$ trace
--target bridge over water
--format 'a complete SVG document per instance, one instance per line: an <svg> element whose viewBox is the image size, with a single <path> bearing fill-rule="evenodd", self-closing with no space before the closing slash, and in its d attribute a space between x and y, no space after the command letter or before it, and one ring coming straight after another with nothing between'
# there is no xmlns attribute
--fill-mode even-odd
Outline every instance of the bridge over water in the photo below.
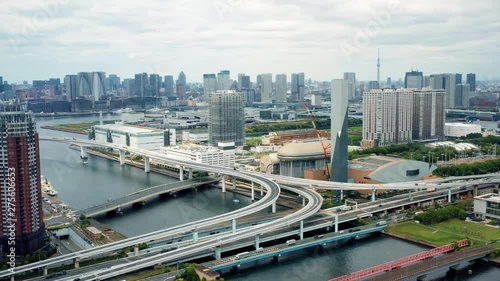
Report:
<svg viewBox="0 0 500 281"><path fill-rule="evenodd" d="M204 177L178 182L170 183L148 188L126 195L120 198L114 199L98 205L83 210L75 211L76 216L84 215L90 217L112 211L118 210L123 207L142 202L156 196L167 193L172 193L187 189L193 188L207 184L218 182L222 179L216 177Z"/></svg>

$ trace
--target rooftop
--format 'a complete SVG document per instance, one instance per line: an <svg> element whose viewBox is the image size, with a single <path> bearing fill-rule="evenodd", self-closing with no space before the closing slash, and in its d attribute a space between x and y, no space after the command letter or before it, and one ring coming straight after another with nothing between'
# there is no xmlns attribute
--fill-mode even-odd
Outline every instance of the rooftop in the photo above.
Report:
<svg viewBox="0 0 500 281"><path fill-rule="evenodd" d="M110 130L115 131L119 131L127 133L135 134L159 132L163 132L161 130L143 127L137 126L127 125L119 123L115 124L97 125L95 125L96 130L97 129Z"/></svg>
<svg viewBox="0 0 500 281"><path fill-rule="evenodd" d="M441 147L449 147L453 148L458 151L475 150L479 150L479 146L478 148L476 145L468 143L456 143L449 141L445 141L441 142L438 142L432 143L425 145L428 147L434 148Z"/></svg>
<svg viewBox="0 0 500 281"><path fill-rule="evenodd" d="M477 199L491 202L500 203L500 196L498 194L492 193L488 193L490 194L486 194L479 196L478 196L473 199Z"/></svg>
<svg viewBox="0 0 500 281"><path fill-rule="evenodd" d="M462 123L445 123L445 126L463 127L480 127L482 126L478 124Z"/></svg>

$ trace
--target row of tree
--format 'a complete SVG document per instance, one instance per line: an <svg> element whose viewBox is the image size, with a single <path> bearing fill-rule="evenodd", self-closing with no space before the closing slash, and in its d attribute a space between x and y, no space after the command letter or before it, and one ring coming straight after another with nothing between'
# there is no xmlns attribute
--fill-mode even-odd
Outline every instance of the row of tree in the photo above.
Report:
<svg viewBox="0 0 500 281"><path fill-rule="evenodd" d="M454 204L446 207L430 209L423 213L416 216L414 218L424 224L429 225L435 224L446 221L450 219L455 218L462 220L465 220L467 214L465 210L458 205Z"/></svg>
<svg viewBox="0 0 500 281"><path fill-rule="evenodd" d="M441 167L437 168L433 173L434 175L443 177L450 176L458 176L477 175L493 173L500 171L500 159L493 160L488 160L483 162L479 162L468 164L464 164L451 166Z"/></svg>
<svg viewBox="0 0 500 281"><path fill-rule="evenodd" d="M312 123L308 120L302 120L298 121L294 121L274 123L259 123L250 125L245 127L245 132L247 136L257 135L261 135L266 134L270 132L285 131L290 130L298 130L313 129ZM319 130L327 130L331 129L331 119L322 119L320 120L315 120L315 124ZM362 125L362 119L350 118L349 117L348 124L349 127L358 127Z"/></svg>

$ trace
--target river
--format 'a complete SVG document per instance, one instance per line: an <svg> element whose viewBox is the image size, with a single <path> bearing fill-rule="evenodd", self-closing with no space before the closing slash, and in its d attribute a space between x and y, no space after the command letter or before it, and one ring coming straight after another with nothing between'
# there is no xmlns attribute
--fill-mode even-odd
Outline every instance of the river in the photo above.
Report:
<svg viewBox="0 0 500 281"><path fill-rule="evenodd" d="M41 165L42 173L52 184L59 193L57 198L76 209L89 207L148 187L177 181L176 179L152 173L146 175L142 169L128 166L121 167L116 162L89 155L88 164L84 166L78 152L64 144L41 141L40 145ZM423 247L388 237L380 236L357 241L353 244L345 245L320 251L316 249L306 250L282 256L279 262L261 261L250 267L244 266L236 272L225 272L224 277L231 281L263 281L268 280L279 281L324 280L420 251L425 250ZM194 192L182 192L176 197L169 197L148 201L144 208L124 209L124 216L102 216L95 218L127 236L133 236L221 214L241 208L251 203L249 198L229 192L224 194L217 189L207 189ZM41 129L42 125L69 123L76 123L98 121L98 116L72 118L68 117L62 118L51 117L45 118L36 118L40 136L60 136L81 138L86 136ZM500 269L487 265L473 268L473 275L464 274L453 280L462 280L487 281L500 280ZM428 280L445 280L443 274L431 275ZM104 115L103 120L120 120L118 115ZM240 203L235 203L232 199L238 199Z"/></svg>

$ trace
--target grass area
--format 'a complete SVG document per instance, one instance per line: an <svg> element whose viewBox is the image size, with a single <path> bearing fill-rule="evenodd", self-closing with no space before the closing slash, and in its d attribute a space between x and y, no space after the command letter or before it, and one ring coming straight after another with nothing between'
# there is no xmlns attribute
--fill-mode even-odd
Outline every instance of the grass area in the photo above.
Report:
<svg viewBox="0 0 500 281"><path fill-rule="evenodd" d="M87 134L88 129L95 125L98 125L99 123L97 120L96 122L78 123L67 124L63 124L51 125L45 127L47 128L57 130L67 130L81 133L82 134ZM107 124L113 124L117 121L113 120L106 120L102 123Z"/></svg>
<svg viewBox="0 0 500 281"><path fill-rule="evenodd" d="M436 227L440 229L444 229L455 233L459 233L467 236L491 241L500 240L500 229L492 227L477 223L462 221L457 219L453 219L448 221L437 224Z"/></svg>
<svg viewBox="0 0 500 281"><path fill-rule="evenodd" d="M405 223L387 227L385 230L386 232L410 238L415 240L433 244L439 246L449 244L455 241L466 239L464 235L456 234L449 232L444 232L439 230L432 227L422 225L411 222L412 223Z"/></svg>
<svg viewBox="0 0 500 281"><path fill-rule="evenodd" d="M150 271L145 271L135 274L127 276L126 275L126 280L129 281L136 281L145 279L151 277L159 275L172 271L172 268L167 268L164 267ZM122 280L122 278L118 279L121 280Z"/></svg>

